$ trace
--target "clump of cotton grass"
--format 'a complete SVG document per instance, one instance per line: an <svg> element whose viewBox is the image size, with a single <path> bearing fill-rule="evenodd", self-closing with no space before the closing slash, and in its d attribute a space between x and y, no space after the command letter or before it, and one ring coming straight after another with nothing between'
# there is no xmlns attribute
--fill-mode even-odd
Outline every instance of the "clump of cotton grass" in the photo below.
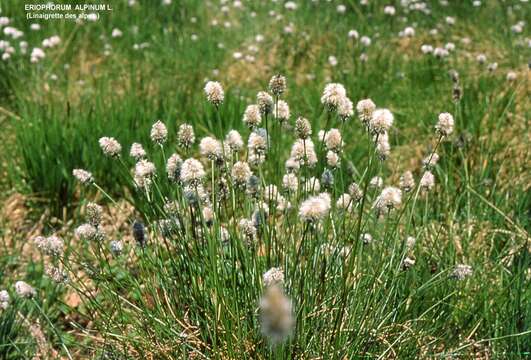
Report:
<svg viewBox="0 0 531 360"><path fill-rule="evenodd" d="M452 115L448 113L441 113L438 117L438 121L435 127L437 133L442 136L448 136L453 132L454 126L454 120Z"/></svg>
<svg viewBox="0 0 531 360"><path fill-rule="evenodd" d="M393 124L394 118L393 114L387 109L378 109L373 112L371 119L369 121L369 127L372 133L377 134L382 134L386 132L390 129Z"/></svg>
<svg viewBox="0 0 531 360"><path fill-rule="evenodd" d="M59 236L53 235L48 237L38 236L33 240L38 249L47 255L54 256L59 256L63 254L64 250L64 242Z"/></svg>
<svg viewBox="0 0 531 360"><path fill-rule="evenodd" d="M195 136L194 131L192 126L188 124L181 124L178 131L177 136L177 142L179 146L185 149L189 149L194 143L195 141Z"/></svg>
<svg viewBox="0 0 531 360"><path fill-rule="evenodd" d="M470 265L462 264L457 264L451 274L451 277L455 278L457 280L461 281L472 275L473 273L472 267Z"/></svg>
<svg viewBox="0 0 531 360"><path fill-rule="evenodd" d="M333 128L325 132L321 137L320 135L320 139L324 140L325 145L328 151L329 150L335 152L340 152L341 149L343 144L342 137L340 131L337 129Z"/></svg>
<svg viewBox="0 0 531 360"><path fill-rule="evenodd" d="M299 139L307 139L311 136L312 132L311 124L310 123L306 118L302 117L298 117L295 123L295 131Z"/></svg>
<svg viewBox="0 0 531 360"><path fill-rule="evenodd" d="M406 193L411 192L415 187L415 181L413 175L411 171L405 171L400 178L399 185L401 190Z"/></svg>
<svg viewBox="0 0 531 360"><path fill-rule="evenodd" d="M186 185L190 185L194 186L200 183L205 175L204 167L199 161L193 158L189 158L183 162L181 167L180 178L182 182Z"/></svg>
<svg viewBox="0 0 531 360"><path fill-rule="evenodd" d="M435 178L432 172L426 170L423 174L419 183L419 185L421 189L426 191L430 190L434 187L435 183Z"/></svg>
<svg viewBox="0 0 531 360"><path fill-rule="evenodd" d="M204 137L200 142L199 147L201 155L209 160L214 161L220 159L222 156L223 151L221 142L211 137Z"/></svg>
<svg viewBox="0 0 531 360"><path fill-rule="evenodd" d="M264 273L262 277L264 286L267 288L273 286L280 285L278 286L283 285L284 281L284 273L282 269L282 268L277 267L273 267Z"/></svg>
<svg viewBox="0 0 531 360"><path fill-rule="evenodd" d="M401 204L402 200L402 194L401 190L395 187L387 187L382 190L381 194L377 197L373 206L379 213L386 213L398 208Z"/></svg>
<svg viewBox="0 0 531 360"><path fill-rule="evenodd" d="M372 100L370 99L363 99L358 102L356 106L356 109L358 113L358 116L360 120L363 124L367 126L372 117L374 112L376 108L376 106Z"/></svg>
<svg viewBox="0 0 531 360"><path fill-rule="evenodd" d="M219 82L213 81L208 81L204 87L204 91L208 101L217 107L224 101L224 91L222 86Z"/></svg>
<svg viewBox="0 0 531 360"><path fill-rule="evenodd" d="M254 105L248 105L244 113L243 120L244 123L250 128L254 128L258 127L261 123L262 120L261 115L260 107L257 105L252 104Z"/></svg>
<svg viewBox="0 0 531 360"><path fill-rule="evenodd" d="M273 112L273 116L282 123L283 123L289 120L290 116L290 110L289 106L286 102L282 100L278 100L278 101L274 106Z"/></svg>
<svg viewBox="0 0 531 360"><path fill-rule="evenodd" d="M341 105L344 100L346 96L346 91L343 85L338 83L330 83L325 86L323 93L321 97L321 103L330 111L334 111Z"/></svg>
<svg viewBox="0 0 531 360"><path fill-rule="evenodd" d="M73 175L81 184L86 185L92 184L94 181L93 175L89 172L85 170L81 169L74 169L72 173Z"/></svg>
<svg viewBox="0 0 531 360"><path fill-rule="evenodd" d="M101 149L104 154L104 155L115 158L119 157L121 152L122 148L120 144L115 138L111 137L103 137L99 139L99 144Z"/></svg>
<svg viewBox="0 0 531 360"><path fill-rule="evenodd" d="M257 104L259 107L260 111L262 115L266 115L270 114L273 108L274 103L273 98L270 94L264 91L260 91L257 95Z"/></svg>
<svg viewBox="0 0 531 360"><path fill-rule="evenodd" d="M27 283L23 281L17 281L15 284L15 291L17 295L23 298L32 298L36 296L36 291L32 286Z"/></svg>
<svg viewBox="0 0 531 360"><path fill-rule="evenodd" d="M327 217L329 213L331 206L331 196L327 193L322 193L318 195L310 197L301 204L299 210L299 216L303 221L313 223L320 221Z"/></svg>
<svg viewBox="0 0 531 360"><path fill-rule="evenodd" d="M168 159L166 163L166 171L168 179L173 182L177 182L180 178L181 168L183 161L181 157L178 154L174 153Z"/></svg>
<svg viewBox="0 0 531 360"><path fill-rule="evenodd" d="M305 140L300 139L296 140L291 149L290 157L298 161L300 166L307 166L312 167L316 165L318 161L313 142L309 139Z"/></svg>
<svg viewBox="0 0 531 360"><path fill-rule="evenodd" d="M242 150L244 146L244 143L241 136L239 132L235 130L230 130L226 136L225 140L225 144L228 145L231 150L236 153Z"/></svg>
<svg viewBox="0 0 531 360"><path fill-rule="evenodd" d="M141 160L136 163L134 171L134 182L137 187L142 188L148 189L151 185L152 179L156 174L156 169L155 165L151 162L147 160Z"/></svg>
<svg viewBox="0 0 531 360"><path fill-rule="evenodd" d="M295 323L291 301L286 296L279 286L271 286L266 288L265 292L259 302L260 312L260 318L261 332L268 340L272 345L276 345L286 340L290 335L293 329Z"/></svg>
<svg viewBox="0 0 531 360"><path fill-rule="evenodd" d="M153 142L161 146L166 142L168 134L168 131L164 123L163 124L160 120L155 122L152 126L150 134L150 137Z"/></svg>
<svg viewBox="0 0 531 360"><path fill-rule="evenodd" d="M299 183L299 181L297 177L294 173L288 173L283 176L282 183L283 188L289 192L295 193L298 189Z"/></svg>
<svg viewBox="0 0 531 360"><path fill-rule="evenodd" d="M277 96L277 97L281 95L285 92L286 88L286 78L279 74L274 76L270 79L269 85L269 89L273 95Z"/></svg>
<svg viewBox="0 0 531 360"><path fill-rule="evenodd" d="M250 168L248 163L241 161L239 161L235 163L234 164L231 171L231 175L232 179L237 186L244 187L247 183L252 175L252 172Z"/></svg>
<svg viewBox="0 0 531 360"><path fill-rule="evenodd" d="M130 156L137 161L144 159L146 156L146 152L141 144L137 143L133 143L131 146L130 151Z"/></svg>

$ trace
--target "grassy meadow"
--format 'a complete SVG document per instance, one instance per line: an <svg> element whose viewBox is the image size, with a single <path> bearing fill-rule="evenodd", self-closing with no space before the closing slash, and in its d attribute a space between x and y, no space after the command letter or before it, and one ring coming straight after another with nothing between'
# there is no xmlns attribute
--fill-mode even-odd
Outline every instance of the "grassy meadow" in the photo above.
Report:
<svg viewBox="0 0 531 360"><path fill-rule="evenodd" d="M27 19L27 14L61 12L52 10L28 11L19 0L0 1L0 359L526 359L531 357L530 125L531 7L526 0L445 1L274 0L139 0L93 1L112 6L112 10L89 11L83 20Z"/></svg>

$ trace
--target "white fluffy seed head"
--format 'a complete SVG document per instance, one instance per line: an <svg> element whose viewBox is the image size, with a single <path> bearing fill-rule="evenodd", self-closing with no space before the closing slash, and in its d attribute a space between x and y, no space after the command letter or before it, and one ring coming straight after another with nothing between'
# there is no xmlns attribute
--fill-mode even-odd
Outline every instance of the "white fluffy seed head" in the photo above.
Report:
<svg viewBox="0 0 531 360"><path fill-rule="evenodd" d="M299 139L307 139L311 136L312 132L311 124L310 123L306 118L302 117L298 117L295 123L295 130L297 135Z"/></svg>
<svg viewBox="0 0 531 360"><path fill-rule="evenodd" d="M261 114L260 107L257 105L252 104L254 105L248 105L244 113L243 120L244 123L250 128L254 128L261 124Z"/></svg>
<svg viewBox="0 0 531 360"><path fill-rule="evenodd" d="M284 273L281 267L274 267L266 271L263 275L263 281L264 285L266 288L271 286L278 285L282 285L284 282Z"/></svg>
<svg viewBox="0 0 531 360"><path fill-rule="evenodd" d="M73 175L81 184L86 185L93 183L94 179L91 173L85 170L81 169L74 169L72 173L73 173Z"/></svg>
<svg viewBox="0 0 531 360"><path fill-rule="evenodd" d="M196 185L200 183L205 174L204 168L202 164L197 160L193 158L189 158L183 162L181 168L181 172L180 177L182 182L187 185Z"/></svg>
<svg viewBox="0 0 531 360"><path fill-rule="evenodd" d="M415 181L413 175L411 171L405 171L400 178L399 185L402 191L407 193L413 190L415 186Z"/></svg>
<svg viewBox="0 0 531 360"><path fill-rule="evenodd" d="M298 188L298 180L297 176L293 173L288 173L283 176L282 184L283 188L290 192L296 192Z"/></svg>
<svg viewBox="0 0 531 360"><path fill-rule="evenodd" d="M222 158L222 147L221 142L216 139L212 137L205 137L201 139L199 146L200 152L202 156L212 161Z"/></svg>
<svg viewBox="0 0 531 360"><path fill-rule="evenodd" d="M260 91L257 95L257 104L259 107L261 114L264 115L271 113L271 111L273 107L273 97L268 93L264 91Z"/></svg>
<svg viewBox="0 0 531 360"><path fill-rule="evenodd" d="M422 160L422 165L423 163L424 168L428 169L433 167L438 163L439 159L439 155L436 153L432 153Z"/></svg>
<svg viewBox="0 0 531 360"><path fill-rule="evenodd" d="M225 142L230 148L233 152L238 152L243 149L244 143L241 136L239 132L235 130L230 130L232 131L229 131L225 139Z"/></svg>
<svg viewBox="0 0 531 360"><path fill-rule="evenodd" d="M329 193L322 193L318 195L310 197L301 204L299 210L299 215L303 221L315 223L325 218L328 214L330 210L331 204L331 199Z"/></svg>
<svg viewBox="0 0 531 360"><path fill-rule="evenodd" d="M143 147L140 143L133 143L130 150L130 156L136 160L137 161L138 161L146 157L146 153Z"/></svg>
<svg viewBox="0 0 531 360"><path fill-rule="evenodd" d="M352 116L354 112L353 108L353 104L351 100L347 97L345 96L339 105L337 110L338 114L343 121L344 119L344 121L348 119Z"/></svg>
<svg viewBox="0 0 531 360"><path fill-rule="evenodd" d="M324 136L324 141L325 145L328 150L336 152L336 153L340 151L343 143L342 141L342 137L340 131L337 129L333 128L325 132Z"/></svg>
<svg viewBox="0 0 531 360"><path fill-rule="evenodd" d="M338 83L330 83L325 86L321 99L321 103L326 106L329 111L333 111L337 109L344 100L346 96L346 91L343 85Z"/></svg>
<svg viewBox="0 0 531 360"><path fill-rule="evenodd" d="M387 109L376 109L373 113L369 123L370 130L374 133L378 133L381 134L386 132L390 129L393 124L394 117L392 113Z"/></svg>
<svg viewBox="0 0 531 360"><path fill-rule="evenodd" d="M181 168L183 162L181 157L178 154L174 153L168 159L166 164L166 168L167 176L170 181L175 182L179 180Z"/></svg>
<svg viewBox="0 0 531 360"><path fill-rule="evenodd" d="M39 236L34 239L34 242L38 249L41 250L44 254L52 256L59 256L63 254L64 248L64 243L62 239L55 235L47 237Z"/></svg>
<svg viewBox="0 0 531 360"><path fill-rule="evenodd" d="M401 205L402 195L401 190L395 187L385 187L377 198L374 204L374 208L380 212L380 213L384 213L397 208Z"/></svg>
<svg viewBox="0 0 531 360"><path fill-rule="evenodd" d="M150 136L152 141L159 145L161 145L165 143L167 139L168 132L166 127L164 123L163 123L159 120L153 124L151 129Z"/></svg>
<svg viewBox="0 0 531 360"><path fill-rule="evenodd" d="M292 305L290 300L285 296L279 285L274 285L267 288L260 301L260 321L262 334L273 344L277 344L287 339L292 332L295 321L293 315Z"/></svg>
<svg viewBox="0 0 531 360"><path fill-rule="evenodd" d="M240 186L244 186L252 175L252 172L250 168L248 163L240 161L237 161L233 166L231 172L231 176L233 180L236 184Z"/></svg>
<svg viewBox="0 0 531 360"><path fill-rule="evenodd" d="M345 193L340 196L336 202L336 208L343 211L350 211L352 208L353 201L351 196L347 193Z"/></svg>
<svg viewBox="0 0 531 360"><path fill-rule="evenodd" d="M357 103L356 108L359 118L363 124L367 125L372 117L374 110L375 112L376 106L374 103L371 99L362 99Z"/></svg>
<svg viewBox="0 0 531 360"><path fill-rule="evenodd" d="M103 137L99 139L99 143L100 147L105 155L107 156L114 157L119 157L121 152L122 148L119 142L115 139L111 137Z"/></svg>
<svg viewBox="0 0 531 360"><path fill-rule="evenodd" d="M25 298L31 298L35 296L36 295L36 291L32 286L27 283L23 281L17 281L15 284L15 290L18 296Z"/></svg>
<svg viewBox="0 0 531 360"><path fill-rule="evenodd" d="M433 174L429 171L425 171L419 183L420 187L424 190L430 190L434 187L435 183L435 178Z"/></svg>
<svg viewBox="0 0 531 360"><path fill-rule="evenodd" d="M223 102L224 98L224 91L222 85L218 82L214 81L210 81L208 82L207 82L204 88L205 94L207 98L207 100L213 104L213 105L218 106Z"/></svg>
<svg viewBox="0 0 531 360"><path fill-rule="evenodd" d="M338 167L340 163L340 158L338 154L336 152L329 150L326 155L327 164L329 167L334 168Z"/></svg>
<svg viewBox="0 0 531 360"><path fill-rule="evenodd" d="M363 197L363 192L360 187L357 183L354 182L350 184L348 188L348 191L352 199L357 202L358 201L360 201Z"/></svg>
<svg viewBox="0 0 531 360"><path fill-rule="evenodd" d="M271 78L271 79L269 83L269 88L272 94L278 96L283 94L286 88L286 79L284 76L280 75L276 75Z"/></svg>
<svg viewBox="0 0 531 360"><path fill-rule="evenodd" d="M473 273L472 267L470 265L462 264L458 264L454 269L451 275L454 278L461 281L468 277L472 275Z"/></svg>
<svg viewBox="0 0 531 360"><path fill-rule="evenodd" d="M438 121L435 127L436 130L439 135L444 136L448 136L453 132L454 126L454 120L452 115L448 113L441 113L438 117Z"/></svg>
<svg viewBox="0 0 531 360"><path fill-rule="evenodd" d="M191 147L195 141L195 136L194 131L192 126L188 124L181 124L178 131L177 138L178 143L181 147L186 148L186 149Z"/></svg>

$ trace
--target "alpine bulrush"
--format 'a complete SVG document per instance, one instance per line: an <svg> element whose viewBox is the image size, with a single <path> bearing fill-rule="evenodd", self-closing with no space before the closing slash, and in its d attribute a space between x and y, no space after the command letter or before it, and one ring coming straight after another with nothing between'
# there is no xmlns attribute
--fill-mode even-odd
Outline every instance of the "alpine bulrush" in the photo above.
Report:
<svg viewBox="0 0 531 360"><path fill-rule="evenodd" d="M221 84L219 82L213 81L208 81L204 87L204 91L208 101L217 107L218 106L224 101L224 91Z"/></svg>
<svg viewBox="0 0 531 360"><path fill-rule="evenodd" d="M284 76L280 75L276 75L271 78L271 79L269 83L269 88L272 94L276 96L280 96L281 95L285 92L286 88L286 79Z"/></svg>
<svg viewBox="0 0 531 360"><path fill-rule="evenodd" d="M195 140L195 136L194 131L192 126L188 124L181 124L178 131L177 138L178 145L186 149L188 149L194 144Z"/></svg>
<svg viewBox="0 0 531 360"><path fill-rule="evenodd" d="M99 139L99 144L102 151L103 151L104 155L111 157L119 157L121 152L122 148L119 142L115 139L111 137L103 137Z"/></svg>
<svg viewBox="0 0 531 360"><path fill-rule="evenodd" d="M152 129L151 127L150 137L153 142L159 145L163 145L166 141L167 140L168 132L166 127L164 123L163 123L159 120L153 124Z"/></svg>
<svg viewBox="0 0 531 360"><path fill-rule="evenodd" d="M329 193L322 193L318 195L310 197L301 204L299 210L299 216L303 221L315 223L325 218L328 214L330 210L331 206L331 199Z"/></svg>
<svg viewBox="0 0 531 360"><path fill-rule="evenodd" d="M73 173L73 175L81 184L86 185L90 184L94 182L94 179L91 173L85 170L81 169L74 169L72 173Z"/></svg>

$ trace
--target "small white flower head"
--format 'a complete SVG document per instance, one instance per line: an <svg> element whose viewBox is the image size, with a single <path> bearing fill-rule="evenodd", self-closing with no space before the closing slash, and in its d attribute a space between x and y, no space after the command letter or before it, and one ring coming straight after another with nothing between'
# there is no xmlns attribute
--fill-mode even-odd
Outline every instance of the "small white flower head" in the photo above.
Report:
<svg viewBox="0 0 531 360"><path fill-rule="evenodd" d="M321 103L326 106L329 111L333 111L337 109L346 96L346 91L343 85L338 83L330 83L325 86L321 99Z"/></svg>
<svg viewBox="0 0 531 360"><path fill-rule="evenodd" d="M415 29L412 27L406 27L403 31L403 35L406 37L413 37L415 34Z"/></svg>
<svg viewBox="0 0 531 360"><path fill-rule="evenodd" d="M338 61L336 57L334 56L329 56L328 59L328 63L333 67L337 66L338 65Z"/></svg>
<svg viewBox="0 0 531 360"><path fill-rule="evenodd" d="M363 233L361 236L361 238L362 242L366 245L370 244L373 240L373 238L371 234L369 233Z"/></svg>
<svg viewBox="0 0 531 360"><path fill-rule="evenodd" d="M9 306L10 300L10 296L7 290L1 290L0 293L0 310L6 310Z"/></svg>
<svg viewBox="0 0 531 360"><path fill-rule="evenodd" d="M312 132L311 124L310 123L306 118L302 117L298 117L295 123L295 130L297 135L299 139L307 139L311 136Z"/></svg>
<svg viewBox="0 0 531 360"><path fill-rule="evenodd" d="M146 188L150 186L151 182L151 178L155 176L156 172L156 167L152 162L145 160L140 160L135 164L134 175L134 180L137 186Z"/></svg>
<svg viewBox="0 0 531 360"><path fill-rule="evenodd" d="M176 153L173 153L168 159L166 165L166 171L168 179L173 182L177 182L178 181L180 177L181 167L183 162L181 157Z"/></svg>
<svg viewBox="0 0 531 360"><path fill-rule="evenodd" d="M119 157L121 152L122 148L119 142L115 139L111 137L103 137L99 139L99 143L100 147L105 155L111 157Z"/></svg>
<svg viewBox="0 0 531 360"><path fill-rule="evenodd" d="M86 241L101 240L103 237L103 233L96 228L96 227L89 223L87 223L79 226L75 229L74 233L76 237L80 240Z"/></svg>
<svg viewBox="0 0 531 360"><path fill-rule="evenodd" d="M67 272L65 270L58 267L52 266L47 266L45 269L45 273L50 279L56 283L61 284L65 284L69 281L69 277Z"/></svg>
<svg viewBox="0 0 531 360"><path fill-rule="evenodd" d="M476 61L480 64L484 64L487 60L487 58L485 54L479 54L478 56L477 54Z"/></svg>
<svg viewBox="0 0 531 360"><path fill-rule="evenodd" d="M285 163L285 168L288 173L297 173L300 168L300 163L298 159L291 157L287 159Z"/></svg>
<svg viewBox="0 0 531 360"><path fill-rule="evenodd" d="M285 296L281 288L274 285L266 288L265 293L262 297L259 304L260 310L260 321L262 334L268 339L271 344L275 345L284 341L289 337L293 329L295 323L291 301Z"/></svg>
<svg viewBox="0 0 531 360"><path fill-rule="evenodd" d="M348 37L352 39L358 39L359 37L359 33L355 30L353 29L348 32Z"/></svg>
<svg viewBox="0 0 531 360"><path fill-rule="evenodd" d="M188 124L181 124L178 131L177 138L178 145L186 149L190 148L194 143L195 141L195 136L194 131L192 126Z"/></svg>
<svg viewBox="0 0 531 360"><path fill-rule="evenodd" d="M44 254L52 256L59 256L63 254L64 250L64 243L62 239L57 236L53 235L48 237L39 236L34 239L34 242L39 250L41 250Z"/></svg>
<svg viewBox="0 0 531 360"><path fill-rule="evenodd" d="M435 178L433 174L429 171L425 171L424 174L423 174L419 184L422 190L430 190L434 187L435 183Z"/></svg>
<svg viewBox="0 0 531 360"><path fill-rule="evenodd" d="M120 255L123 251L123 242L118 240L114 240L109 243L110 249L113 255L116 256Z"/></svg>
<svg viewBox="0 0 531 360"><path fill-rule="evenodd" d="M85 214L87 221L91 224L96 227L100 225L102 219L103 209L100 205L99 205L95 203L91 202L86 205L85 212Z"/></svg>
<svg viewBox="0 0 531 360"><path fill-rule="evenodd" d="M201 155L209 160L214 161L222 157L222 147L221 142L214 138L210 137L204 137L200 142L199 146Z"/></svg>
<svg viewBox="0 0 531 360"><path fill-rule="evenodd" d="M354 111L353 108L353 104L351 100L347 97L345 96L339 106L337 110L338 114L343 121L347 120L348 119L353 116Z"/></svg>
<svg viewBox="0 0 531 360"><path fill-rule="evenodd" d="M374 208L381 213L387 212L397 208L401 205L402 198L402 194L401 190L395 187L385 187L377 198L374 204Z"/></svg>
<svg viewBox="0 0 531 360"><path fill-rule="evenodd" d="M244 123L250 128L254 128L261 124L261 114L260 107L257 105L248 105L244 113L243 120Z"/></svg>
<svg viewBox="0 0 531 360"><path fill-rule="evenodd" d="M238 226L241 232L245 237L248 240L253 240L256 236L257 230L255 226L253 221L245 218L244 218L239 221Z"/></svg>
<svg viewBox="0 0 531 360"><path fill-rule="evenodd" d="M291 193L297 192L299 182L297 176L293 173L288 173L283 176L282 183L283 188L289 192L293 192Z"/></svg>
<svg viewBox="0 0 531 360"><path fill-rule="evenodd" d="M266 137L267 135L262 132L254 131L249 135L247 147L254 154L258 156L261 156L265 154L267 150L267 141Z"/></svg>
<svg viewBox="0 0 531 360"><path fill-rule="evenodd" d="M276 96L280 96L281 95L285 92L286 88L286 79L284 76L280 75L276 75L271 78L271 79L269 83L269 88L272 94Z"/></svg>
<svg viewBox="0 0 531 360"><path fill-rule="evenodd" d="M340 164L340 158L338 154L336 152L329 150L326 155L327 165L332 168L337 168Z"/></svg>
<svg viewBox="0 0 531 360"><path fill-rule="evenodd" d="M263 277L263 281L265 288L277 285L281 286L284 282L284 273L281 267L273 267L264 273L262 279Z"/></svg>
<svg viewBox="0 0 531 360"><path fill-rule="evenodd" d="M123 34L121 30L117 28L115 28L112 30L111 37L113 38L117 38L122 36Z"/></svg>
<svg viewBox="0 0 531 360"><path fill-rule="evenodd" d="M372 117L374 112L376 108L376 106L372 100L370 99L363 99L358 102L356 106L356 110L357 110L359 118L363 124L367 125Z"/></svg>
<svg viewBox="0 0 531 360"><path fill-rule="evenodd" d="M281 122L284 122L290 119L290 109L288 105L285 101L281 100L278 100L278 104L275 105L273 111L273 116Z"/></svg>
<svg viewBox="0 0 531 360"><path fill-rule="evenodd" d="M241 186L242 187L246 185L249 179L252 175L252 172L250 168L248 163L240 161L237 161L233 166L231 171L231 175L232 179L237 186Z"/></svg>
<svg viewBox="0 0 531 360"><path fill-rule="evenodd" d="M383 185L383 180L381 177L377 176L376 176L372 178L369 183L369 186L373 188L381 188Z"/></svg>
<svg viewBox="0 0 531 360"><path fill-rule="evenodd" d="M433 53L434 49L432 45L427 44L423 44L421 47L421 52L424 54L429 54Z"/></svg>
<svg viewBox="0 0 531 360"><path fill-rule="evenodd" d="M506 76L507 81L515 81L517 79L517 75L516 72L512 71L509 71Z"/></svg>
<svg viewBox="0 0 531 360"><path fill-rule="evenodd" d="M300 165L307 165L313 167L318 161L317 156L315 152L314 145L311 139L301 140L303 139L297 139L293 145L291 150L290 157L298 161Z"/></svg>
<svg viewBox="0 0 531 360"><path fill-rule="evenodd" d="M73 171L73 175L81 184L86 185L90 184L94 182L94 179L91 173L85 170L81 169L74 169Z"/></svg>
<svg viewBox="0 0 531 360"><path fill-rule="evenodd" d="M472 275L473 273L472 267L469 265L463 264L459 264L457 265L456 265L451 275L454 278L460 281L461 281Z"/></svg>
<svg viewBox="0 0 531 360"><path fill-rule="evenodd" d="M453 132L454 126L454 120L452 115L448 113L441 113L438 117L438 121L435 127L436 130L439 135L444 136L448 136Z"/></svg>
<svg viewBox="0 0 531 360"><path fill-rule="evenodd" d="M322 193L318 195L310 197L301 204L299 210L299 215L303 221L314 223L319 221L325 218L328 214L330 210L331 204L331 199L329 193Z"/></svg>
<svg viewBox="0 0 531 360"><path fill-rule="evenodd" d="M387 109L376 109L373 113L371 118L369 122L369 125L371 132L381 134L386 132L390 129L393 124L394 117L392 113Z"/></svg>
<svg viewBox="0 0 531 360"><path fill-rule="evenodd" d="M337 129L333 128L329 130L323 135L325 145L328 150L333 151L337 153L340 152L343 143L342 141L342 137L340 131Z"/></svg>
<svg viewBox="0 0 531 360"><path fill-rule="evenodd" d="M145 158L146 157L146 153L142 145L138 143L133 143L130 150L130 156L136 160L137 161L138 161Z"/></svg>
<svg viewBox="0 0 531 360"><path fill-rule="evenodd" d="M416 262L414 258L410 257L406 257L403 261L402 264L403 269L405 270L409 269L414 266Z"/></svg>
<svg viewBox="0 0 531 360"><path fill-rule="evenodd" d="M202 179L205 175L204 167L199 161L193 158L189 158L182 163L181 170L180 179L184 184L194 186L200 183Z"/></svg>
<svg viewBox="0 0 531 360"><path fill-rule="evenodd" d="M413 190L415 186L415 181L413 175L411 171L405 171L400 178L399 184L400 188L403 192L409 192Z"/></svg>
<svg viewBox="0 0 531 360"><path fill-rule="evenodd" d="M414 248L416 242L416 238L411 236L408 236L406 240L406 244L407 248L411 250L412 249Z"/></svg>
<svg viewBox="0 0 531 360"><path fill-rule="evenodd" d="M389 5L384 7L384 14L391 16L394 16L396 12L396 10L394 6Z"/></svg>
<svg viewBox="0 0 531 360"><path fill-rule="evenodd" d="M441 59L442 59L448 56L449 54L448 50L444 48L438 47L437 47L433 50L433 54L436 58Z"/></svg>
<svg viewBox="0 0 531 360"><path fill-rule="evenodd" d="M450 52L455 50L455 44L451 42L449 42L445 44L445 49L449 51Z"/></svg>
<svg viewBox="0 0 531 360"><path fill-rule="evenodd" d="M348 189L348 193L349 193L353 201L357 202L361 200L363 197L363 192L360 187L357 183L353 182L353 183L349 185Z"/></svg>
<svg viewBox="0 0 531 360"><path fill-rule="evenodd" d="M214 81L210 81L208 82L207 82L204 88L205 93L208 101L210 102L217 107L218 106L224 101L224 91L221 84L218 82Z"/></svg>
<svg viewBox="0 0 531 360"><path fill-rule="evenodd" d="M18 296L25 298L31 298L35 296L36 295L36 291L32 286L27 283L23 281L17 281L15 284L15 290Z"/></svg>
<svg viewBox="0 0 531 360"><path fill-rule="evenodd" d="M273 107L274 102L273 101L273 97L268 93L264 91L260 91L257 95L257 103L259 107L260 111L262 115L266 115L270 113Z"/></svg>
<svg viewBox="0 0 531 360"><path fill-rule="evenodd" d="M152 126L151 130L150 135L152 141L159 145L163 145L166 142L168 133L166 126L160 120L156 122Z"/></svg>
<svg viewBox="0 0 531 360"><path fill-rule="evenodd" d="M340 196L336 202L336 208L343 211L350 211L354 202L353 203L352 197L347 193L345 193Z"/></svg>
<svg viewBox="0 0 531 360"><path fill-rule="evenodd" d="M366 47L370 46L372 42L370 38L367 36L362 36L360 40L361 44Z"/></svg>
<svg viewBox="0 0 531 360"><path fill-rule="evenodd" d="M424 158L422 162L424 168L426 169L433 168L438 163L439 159L439 155L437 153L433 153Z"/></svg>
<svg viewBox="0 0 531 360"><path fill-rule="evenodd" d="M244 143L241 136L239 132L235 130L230 130L232 131L229 131L225 139L225 142L233 152L238 152L242 150L244 146Z"/></svg>
<svg viewBox="0 0 531 360"><path fill-rule="evenodd" d="M496 62L492 62L494 63L490 63L487 67L488 71L493 72L497 69L498 65L498 63Z"/></svg>
<svg viewBox="0 0 531 360"><path fill-rule="evenodd" d="M210 206L206 206L202 208L202 216L203 220L207 226L211 226L213 224L214 218L214 212Z"/></svg>
<svg viewBox="0 0 531 360"><path fill-rule="evenodd" d="M455 23L455 18L453 17L447 16L445 19L446 23L449 25L454 25Z"/></svg>

